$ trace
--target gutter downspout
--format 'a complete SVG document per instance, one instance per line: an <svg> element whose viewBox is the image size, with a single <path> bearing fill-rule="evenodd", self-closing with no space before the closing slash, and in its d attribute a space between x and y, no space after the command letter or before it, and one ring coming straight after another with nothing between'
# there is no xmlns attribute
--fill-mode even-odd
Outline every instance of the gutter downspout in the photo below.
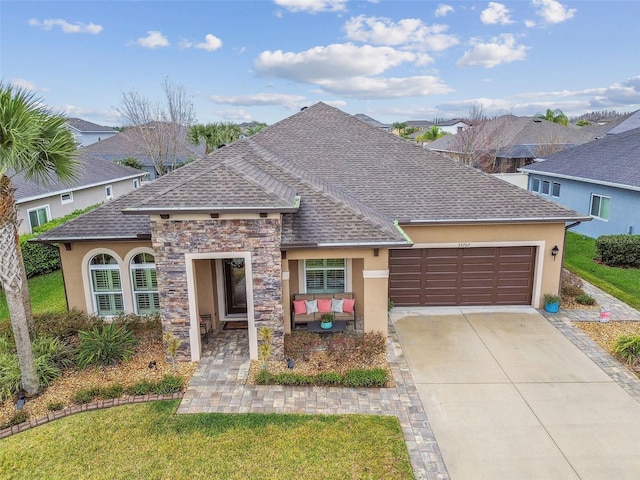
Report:
<svg viewBox="0 0 640 480"><path fill-rule="evenodd" d="M579 226L582 222L578 221L571 224L565 226L565 230L563 242L564 242L562 254L562 259L561 272L558 291L561 295L562 289L562 270L564 267L565 258L566 246L566 235L568 230L575 227Z"/></svg>

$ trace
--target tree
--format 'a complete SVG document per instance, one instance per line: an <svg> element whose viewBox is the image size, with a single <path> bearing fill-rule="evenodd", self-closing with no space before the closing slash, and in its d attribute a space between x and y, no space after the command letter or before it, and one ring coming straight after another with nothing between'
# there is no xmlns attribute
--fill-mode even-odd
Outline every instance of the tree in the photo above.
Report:
<svg viewBox="0 0 640 480"><path fill-rule="evenodd" d="M447 134L447 133L441 130L438 126L434 125L431 129L426 130L423 134L416 137L415 140L418 142L431 142Z"/></svg>
<svg viewBox="0 0 640 480"><path fill-rule="evenodd" d="M540 114L536 115L537 118L541 118L553 123L556 123L564 126L568 126L568 117L559 109L553 110L547 109L545 114Z"/></svg>
<svg viewBox="0 0 640 480"><path fill-rule="evenodd" d="M162 175L177 167L179 153L185 142L188 129L196 121L193 104L184 87L165 78L161 85L165 98L164 104L152 101L133 90L122 93L121 106L117 110L129 126L133 127L134 136L138 145L151 159L158 175Z"/></svg>
<svg viewBox="0 0 640 480"><path fill-rule="evenodd" d="M27 179L45 184L55 178L63 182L70 182L76 178L77 161L74 157L76 148L72 134L66 127L66 118L53 112L41 105L41 101L27 90L0 83L0 281L6 297L20 367L22 387L28 395L36 395L39 391L39 384L29 337L29 325L33 322L26 274L19 244L17 229L18 225L15 192L11 177L19 172Z"/></svg>
<svg viewBox="0 0 640 480"><path fill-rule="evenodd" d="M260 132L261 130L267 126L266 123L261 123L248 127L244 130L244 134L247 136L251 136L255 134Z"/></svg>
<svg viewBox="0 0 640 480"><path fill-rule="evenodd" d="M238 125L231 123L222 123L205 124L207 125L199 124L191 126L188 132L188 138L190 142L196 145L205 144L205 154L208 154L219 147L236 141L242 134L242 130Z"/></svg>
<svg viewBox="0 0 640 480"><path fill-rule="evenodd" d="M143 170L143 164L137 158L130 156L129 156L120 160L116 160L115 163L117 163L121 165L126 166L140 170Z"/></svg>

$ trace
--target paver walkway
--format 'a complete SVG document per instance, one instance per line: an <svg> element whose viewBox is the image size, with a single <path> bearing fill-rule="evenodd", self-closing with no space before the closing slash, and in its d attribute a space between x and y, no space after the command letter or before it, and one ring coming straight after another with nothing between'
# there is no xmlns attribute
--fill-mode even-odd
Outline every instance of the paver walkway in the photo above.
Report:
<svg viewBox="0 0 640 480"><path fill-rule="evenodd" d="M388 357L396 387L389 389L356 389L317 387L251 386L245 384L249 369L247 331L221 331L207 346L177 413L244 413L369 414L395 415L400 421L415 477L419 479L449 479L448 473L432 430L423 408L392 322L389 322ZM584 333L571 323L578 321L599 321L600 310L573 310L561 309L559 313L550 314L541 310L542 315L640 403L640 380L596 344ZM598 304L608 307L611 321L628 320L640 321L640 312L585 282L584 290L597 299Z"/></svg>

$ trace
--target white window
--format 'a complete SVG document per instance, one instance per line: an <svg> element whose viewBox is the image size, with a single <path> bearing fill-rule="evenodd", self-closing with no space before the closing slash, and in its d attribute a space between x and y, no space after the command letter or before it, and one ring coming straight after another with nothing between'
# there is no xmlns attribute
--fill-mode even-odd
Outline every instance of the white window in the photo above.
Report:
<svg viewBox="0 0 640 480"><path fill-rule="evenodd" d="M92 258L89 265L91 281L91 286L94 303L94 309L97 314L103 316L113 316L120 312L124 311L124 305L120 272L118 264L116 259L110 255L105 253L96 255Z"/></svg>
<svg viewBox="0 0 640 480"><path fill-rule="evenodd" d="M106 200L112 200L113 198L113 189L111 185L109 185L105 187Z"/></svg>
<svg viewBox="0 0 640 480"><path fill-rule="evenodd" d="M42 206L31 209L28 210L28 214L30 225L32 232L34 228L48 222L51 218L49 207L49 205Z"/></svg>
<svg viewBox="0 0 640 480"><path fill-rule="evenodd" d="M560 183L556 182L553 182L552 185L551 195L554 197L559 197L560 195Z"/></svg>
<svg viewBox="0 0 640 480"><path fill-rule="evenodd" d="M134 305L137 314L142 315L149 314L160 310L155 261L154 256L148 253L140 253L132 258L130 266L133 295L134 295Z"/></svg>
<svg viewBox="0 0 640 480"><path fill-rule="evenodd" d="M550 182L545 180L543 180L542 183L541 193L544 194L548 195L550 190Z"/></svg>
<svg viewBox="0 0 640 480"><path fill-rule="evenodd" d="M346 280L346 264L345 259L314 259L312 260L305 260L305 284L307 293L336 293L345 292Z"/></svg>
<svg viewBox="0 0 640 480"><path fill-rule="evenodd" d="M138 179L134 179L133 182L133 187L134 189L138 189L140 185L139 186L139 181Z"/></svg>
<svg viewBox="0 0 640 480"><path fill-rule="evenodd" d="M533 178L532 181L531 191L536 192L540 192L540 179L536 178Z"/></svg>
<svg viewBox="0 0 640 480"><path fill-rule="evenodd" d="M72 203L73 201L73 193L71 192L60 194L61 204L65 204Z"/></svg>
<svg viewBox="0 0 640 480"><path fill-rule="evenodd" d="M608 220L610 211L610 197L607 197L595 194L591 195L590 215L597 218L604 220Z"/></svg>

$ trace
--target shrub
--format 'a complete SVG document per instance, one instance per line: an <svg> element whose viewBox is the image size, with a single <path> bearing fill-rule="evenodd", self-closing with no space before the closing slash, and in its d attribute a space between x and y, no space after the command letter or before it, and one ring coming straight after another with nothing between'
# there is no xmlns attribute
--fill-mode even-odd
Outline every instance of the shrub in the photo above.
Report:
<svg viewBox="0 0 640 480"><path fill-rule="evenodd" d="M124 386L116 384L114 385L107 386L100 389L99 396L104 399L111 399L118 398L122 396L124 392Z"/></svg>
<svg viewBox="0 0 640 480"><path fill-rule="evenodd" d="M72 366L75 360L75 353L73 349L57 338L46 336L41 336L32 341L32 349L34 357L49 357L52 362L59 367L64 368Z"/></svg>
<svg viewBox="0 0 640 480"><path fill-rule="evenodd" d="M322 345L320 334L303 331L295 331L290 334L285 335L284 346L285 355L294 360L308 360L309 352Z"/></svg>
<svg viewBox="0 0 640 480"><path fill-rule="evenodd" d="M17 355L9 352L0 353L0 402L2 402L9 398L19 390L21 377L18 359Z"/></svg>
<svg viewBox="0 0 640 480"><path fill-rule="evenodd" d="M576 302L582 305L594 305L597 303L596 302L595 298L587 294L581 294L576 297Z"/></svg>
<svg viewBox="0 0 640 480"><path fill-rule="evenodd" d="M121 312L112 319L112 323L124 326L130 331L136 334L150 331L155 332L161 336L162 330L160 314L156 313L147 315L139 315L131 313L125 313Z"/></svg>
<svg viewBox="0 0 640 480"><path fill-rule="evenodd" d="M640 335L625 335L619 337L615 342L613 351L617 358L631 366L636 366L640 365Z"/></svg>
<svg viewBox="0 0 640 480"><path fill-rule="evenodd" d="M122 361L127 361L134 352L133 348L137 342L132 333L123 325L119 325L116 323L111 323L94 328L90 331L82 331L78 332L79 337L78 356L78 366L83 369L92 364L107 365L116 364Z"/></svg>
<svg viewBox="0 0 640 480"><path fill-rule="evenodd" d="M561 292L563 296L572 297L570 298L576 297L579 295L584 294L583 286L583 282L581 278L577 275L567 270L563 270L561 276Z"/></svg>
<svg viewBox="0 0 640 480"><path fill-rule="evenodd" d="M126 392L131 395L148 395L154 391L155 385L151 382L145 380L137 383L127 389Z"/></svg>
<svg viewBox="0 0 640 480"><path fill-rule="evenodd" d="M598 259L606 265L616 267L625 267L640 268L640 235L611 235L601 236L596 239L596 251Z"/></svg>
<svg viewBox="0 0 640 480"><path fill-rule="evenodd" d="M74 403L79 404L84 404L89 403L99 397L100 393L100 389L97 387L88 387L90 388L85 388L78 390L75 394L73 398Z"/></svg>
<svg viewBox="0 0 640 480"><path fill-rule="evenodd" d="M357 339L357 335L353 334L340 334L332 334L326 341L326 347L327 355L338 362L343 362L353 357L356 351Z"/></svg>
<svg viewBox="0 0 640 480"><path fill-rule="evenodd" d="M50 355L46 354L34 358L35 367L38 377L40 386L48 386L51 382L59 377L62 372Z"/></svg>
<svg viewBox="0 0 640 480"><path fill-rule="evenodd" d="M169 375L165 375L154 387L154 393L159 394L170 394L179 392L182 388L182 378L177 376Z"/></svg>
<svg viewBox="0 0 640 480"><path fill-rule="evenodd" d="M92 328L104 324L103 320L99 317L94 316L88 317L85 313L78 310L73 309L63 313L47 313L35 315L33 321L33 332L35 336L44 336L57 337L61 339L66 339L76 334L81 330L88 330Z"/></svg>
<svg viewBox="0 0 640 480"><path fill-rule="evenodd" d="M387 372L382 369L374 369L370 370L354 370L347 372L344 378L343 385L349 387L357 388L368 387L384 387L388 379Z"/></svg>
<svg viewBox="0 0 640 480"><path fill-rule="evenodd" d="M48 410L51 411L59 411L63 409L65 407L64 406L63 402L57 401L53 401L55 402L49 402L47 406Z"/></svg>
<svg viewBox="0 0 640 480"><path fill-rule="evenodd" d="M20 424L28 420L28 415L26 411L22 410L12 415L12 416L9 420L5 422L0 424L0 430L16 425Z"/></svg>

